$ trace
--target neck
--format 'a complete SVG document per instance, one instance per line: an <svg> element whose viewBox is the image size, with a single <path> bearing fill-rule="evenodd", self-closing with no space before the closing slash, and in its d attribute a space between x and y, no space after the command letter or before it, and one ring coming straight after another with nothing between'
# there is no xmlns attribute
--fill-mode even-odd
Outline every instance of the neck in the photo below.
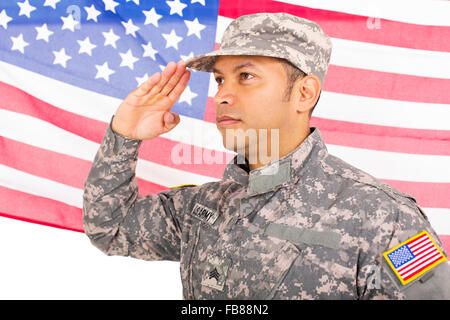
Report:
<svg viewBox="0 0 450 320"><path fill-rule="evenodd" d="M267 137L267 143L264 143L264 139L258 139L258 145L254 148L246 148L246 157L249 162L249 169L251 171L270 164L279 160L293 151L307 138L310 133L309 123L308 125L301 128L295 132L290 132L279 137L279 139L274 139L274 136ZM296 140L292 138L296 136Z"/></svg>

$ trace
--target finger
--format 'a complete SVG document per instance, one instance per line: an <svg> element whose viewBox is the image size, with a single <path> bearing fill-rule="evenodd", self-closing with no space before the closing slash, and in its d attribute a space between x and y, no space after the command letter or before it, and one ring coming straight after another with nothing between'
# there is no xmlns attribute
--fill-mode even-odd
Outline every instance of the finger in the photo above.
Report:
<svg viewBox="0 0 450 320"><path fill-rule="evenodd" d="M159 94L163 88L172 76L175 73L177 65L173 62L172 61L167 64L161 75L161 77L158 83L153 87L149 93L152 96Z"/></svg>
<svg viewBox="0 0 450 320"><path fill-rule="evenodd" d="M166 112L164 115L164 128L166 132L168 131L177 125L180 121L180 117L178 114L169 112Z"/></svg>
<svg viewBox="0 0 450 320"><path fill-rule="evenodd" d="M190 78L190 72L189 70L185 70L185 71L177 84L173 89L168 96L170 100L174 102L177 101L185 89Z"/></svg>
<svg viewBox="0 0 450 320"><path fill-rule="evenodd" d="M159 82L160 78L160 73L155 73L141 84L133 93L137 96L142 96L146 94Z"/></svg>
<svg viewBox="0 0 450 320"><path fill-rule="evenodd" d="M183 75L186 68L184 61L180 60L177 65L175 72L165 85L159 94L164 95L168 95L173 89L175 87L182 76Z"/></svg>

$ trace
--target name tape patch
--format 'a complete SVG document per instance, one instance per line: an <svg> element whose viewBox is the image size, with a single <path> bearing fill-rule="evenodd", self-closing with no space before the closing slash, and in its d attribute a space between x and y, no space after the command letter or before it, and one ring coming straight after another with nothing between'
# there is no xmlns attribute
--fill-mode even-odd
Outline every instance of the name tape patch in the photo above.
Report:
<svg viewBox="0 0 450 320"><path fill-rule="evenodd" d="M447 260L441 251L437 246L427 231L423 231L391 249L383 253L383 255L394 272L404 286L433 268L442 262Z"/></svg>
<svg viewBox="0 0 450 320"><path fill-rule="evenodd" d="M216 211L206 207L200 204L196 203L192 211L192 215L193 215L199 219L211 225L215 224L214 223L217 219L219 215L220 214Z"/></svg>

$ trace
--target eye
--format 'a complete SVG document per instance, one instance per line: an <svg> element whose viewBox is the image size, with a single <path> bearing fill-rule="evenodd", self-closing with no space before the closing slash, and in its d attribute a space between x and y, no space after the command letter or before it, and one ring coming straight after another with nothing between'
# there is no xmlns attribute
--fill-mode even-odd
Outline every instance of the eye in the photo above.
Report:
<svg viewBox="0 0 450 320"><path fill-rule="evenodd" d="M245 72L241 72L243 73L240 73L241 78L245 80L248 80L254 77L252 74Z"/></svg>
<svg viewBox="0 0 450 320"><path fill-rule="evenodd" d="M215 80L219 86L220 85L223 83L223 77L218 76L218 77L215 78Z"/></svg>

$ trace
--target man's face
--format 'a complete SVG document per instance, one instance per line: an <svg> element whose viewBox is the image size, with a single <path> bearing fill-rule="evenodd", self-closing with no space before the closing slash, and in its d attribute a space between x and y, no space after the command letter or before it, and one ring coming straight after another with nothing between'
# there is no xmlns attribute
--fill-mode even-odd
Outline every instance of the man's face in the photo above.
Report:
<svg viewBox="0 0 450 320"><path fill-rule="evenodd" d="M283 65L275 58L259 56L220 56L215 63L214 76L218 84L218 90L214 98L216 110L217 126L222 135L225 147L241 154L245 151L248 157L249 140L244 144L235 141L232 149L226 145L226 135L238 136L237 129L241 129L245 132L251 131L259 133L259 129L266 129L270 147L270 140L272 129L278 129L279 141L273 142L282 144L287 139L292 139L292 128L296 125L295 118L295 109L292 102L283 100L284 95L287 84L287 76ZM237 119L236 121L228 120L220 121L223 116L227 116ZM258 133L258 143L260 137Z"/></svg>

